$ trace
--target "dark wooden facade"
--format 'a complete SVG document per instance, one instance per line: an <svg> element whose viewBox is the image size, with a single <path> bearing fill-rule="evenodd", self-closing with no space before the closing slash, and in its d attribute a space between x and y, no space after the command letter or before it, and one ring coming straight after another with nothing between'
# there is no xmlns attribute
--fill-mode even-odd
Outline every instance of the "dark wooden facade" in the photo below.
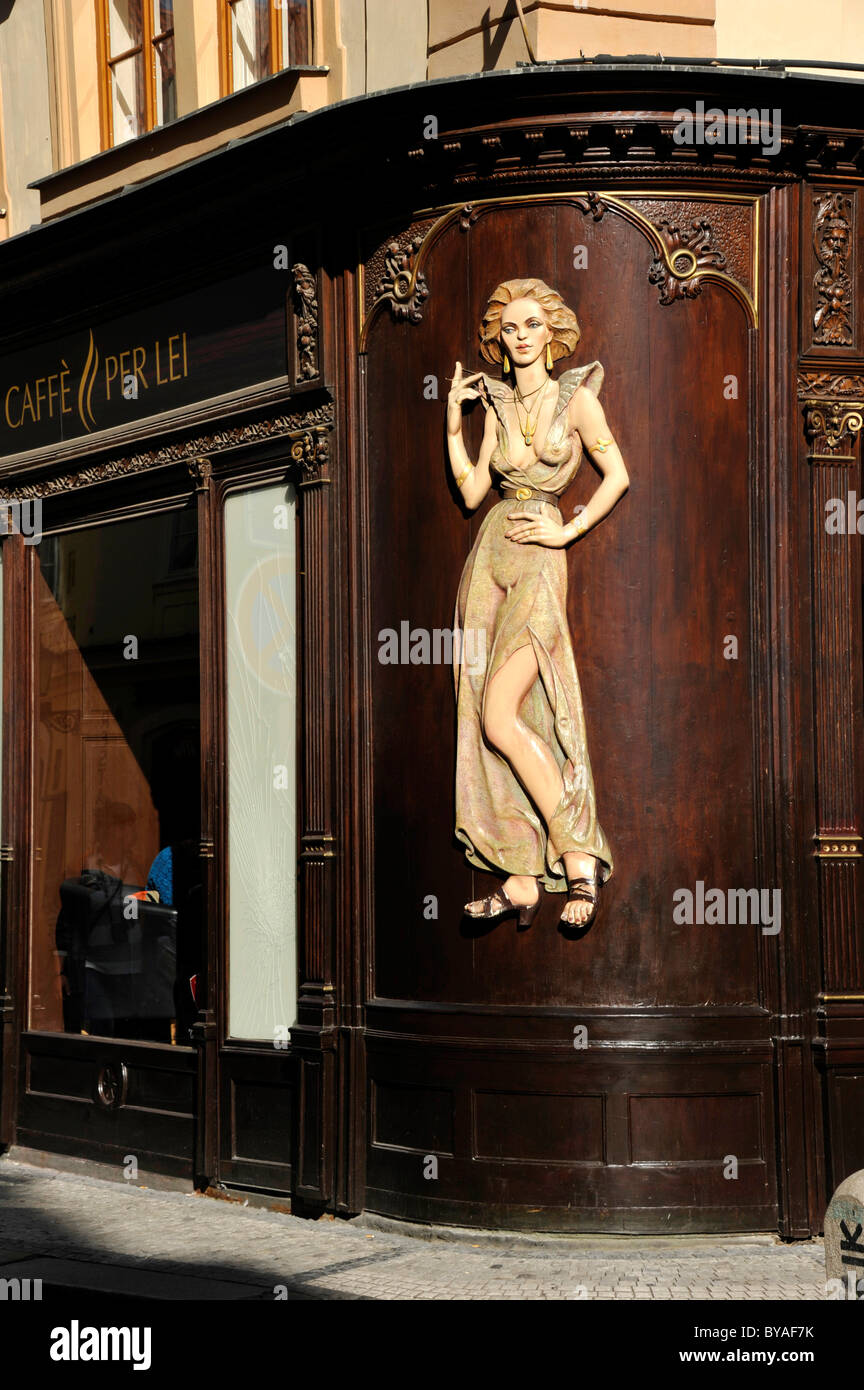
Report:
<svg viewBox="0 0 864 1390"><path fill-rule="evenodd" d="M28 922L34 905L34 554L18 535L4 543L2 1142L117 1162L134 1151L146 1166L210 1184L289 1194L297 1210L372 1211L423 1221L563 1231L818 1231L831 1188L864 1162L864 930L861 925L862 623L860 537L825 529L826 502L861 496L859 435L864 407L864 137L856 84L716 72L558 69L431 84L307 116L4 245L0 353L10 382L65 336L184 303L210 388L180 386L164 407L4 454L3 496L43 496L47 530L194 505L199 537L201 840L207 899L207 972L191 1046L102 1040L27 1027ZM550 895L531 931L467 931L460 906L493 882L470 871L452 835L454 714L450 665L380 663L383 629L450 629L459 575L481 517L465 515L445 467L443 395L456 357L472 371L483 299L499 280L528 273L549 280L576 309L584 334L575 361L601 360L607 372L602 399L631 474L631 491L607 521L569 554L570 612L601 817L617 859L598 923L578 942L555 930L561 897ZM288 1049L230 1039L226 1028L227 852L223 499L242 484L291 479L299 497L298 1015ZM705 106L779 110L781 147L676 144L674 111ZM675 922L675 892L780 890L780 926ZM563 502L566 515L597 483L588 464Z"/></svg>

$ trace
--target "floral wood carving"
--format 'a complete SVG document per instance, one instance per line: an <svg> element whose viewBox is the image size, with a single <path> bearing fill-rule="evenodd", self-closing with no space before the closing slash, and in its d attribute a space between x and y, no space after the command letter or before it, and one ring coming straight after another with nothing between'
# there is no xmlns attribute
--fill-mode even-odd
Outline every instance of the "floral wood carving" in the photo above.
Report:
<svg viewBox="0 0 864 1390"><path fill-rule="evenodd" d="M292 443L290 454L295 468L299 466L301 476L298 482L298 487L329 484L330 480L325 474L329 460L329 444L326 436L312 431L306 431Z"/></svg>
<svg viewBox="0 0 864 1390"><path fill-rule="evenodd" d="M815 219L813 239L818 268L814 277L815 300L813 322L815 343L845 346L853 344L851 259L852 251L852 202L850 196L837 192L814 196Z"/></svg>
<svg viewBox="0 0 864 1390"><path fill-rule="evenodd" d="M212 464L208 457L199 456L189 460L187 465L197 491L205 491L209 488L212 477Z"/></svg>
<svg viewBox="0 0 864 1390"><path fill-rule="evenodd" d="M669 305L681 298L695 298L703 291L698 274L707 270L722 271L726 263L724 254L711 246L713 234L711 225L704 219L692 221L690 231L684 232L665 218L655 225L665 245L665 256L658 256L652 262L648 273L649 282L660 286L660 304Z"/></svg>
<svg viewBox="0 0 864 1390"><path fill-rule="evenodd" d="M864 375L859 375L826 371L816 371L798 375L798 393L800 397L807 396L834 397L864 397Z"/></svg>
<svg viewBox="0 0 864 1390"><path fill-rule="evenodd" d="M599 223L607 210L607 205L596 192L590 191L583 197L577 197L574 201L576 206L586 215L590 212L594 221Z"/></svg>
<svg viewBox="0 0 864 1390"><path fill-rule="evenodd" d="M395 241L388 243L385 254L385 269L375 289L373 305L387 304L395 322L406 321L417 324L422 320L422 306L430 293L424 272L417 270L417 257L424 240L424 234L413 236L406 246L402 247Z"/></svg>
<svg viewBox="0 0 864 1390"><path fill-rule="evenodd" d="M295 304L299 379L308 380L318 376L318 310L317 287L315 276L304 263L298 262L291 267Z"/></svg>
<svg viewBox="0 0 864 1390"><path fill-rule="evenodd" d="M805 418L805 432L811 443L822 438L830 449L837 449L847 438L854 440L854 436L860 433L864 420L862 413L864 407L861 403L841 400L825 401L808 400L804 402Z"/></svg>

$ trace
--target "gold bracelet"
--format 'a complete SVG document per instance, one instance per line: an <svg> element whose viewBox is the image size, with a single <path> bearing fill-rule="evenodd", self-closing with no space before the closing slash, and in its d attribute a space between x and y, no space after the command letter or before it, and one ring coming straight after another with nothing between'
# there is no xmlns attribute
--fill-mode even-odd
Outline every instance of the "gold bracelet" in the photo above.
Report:
<svg viewBox="0 0 864 1390"><path fill-rule="evenodd" d="M576 529L574 535L574 539L580 539L587 529L585 519L584 512L581 512L578 516L576 522Z"/></svg>
<svg viewBox="0 0 864 1390"><path fill-rule="evenodd" d="M457 485L461 490L465 481L474 470L473 465L464 471L460 477L455 479Z"/></svg>
<svg viewBox="0 0 864 1390"><path fill-rule="evenodd" d="M599 437L591 448L592 453L595 450L603 453L613 442L612 438L606 439Z"/></svg>

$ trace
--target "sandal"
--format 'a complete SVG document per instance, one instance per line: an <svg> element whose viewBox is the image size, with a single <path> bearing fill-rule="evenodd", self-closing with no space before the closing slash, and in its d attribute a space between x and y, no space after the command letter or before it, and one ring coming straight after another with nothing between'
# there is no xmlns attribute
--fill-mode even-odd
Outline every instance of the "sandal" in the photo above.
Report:
<svg viewBox="0 0 864 1390"><path fill-rule="evenodd" d="M527 905L515 904L510 900L503 886L482 900L480 912L469 911L469 905L465 904L465 913L471 920L502 918L517 914L519 928L531 925L540 907L542 896L538 886L538 896L535 903Z"/></svg>
<svg viewBox="0 0 864 1390"><path fill-rule="evenodd" d="M579 921L571 921L563 915L560 920L563 925L583 929L587 929L596 918L599 908L600 891L603 885L599 858L595 858L594 869L592 877L581 876L573 879L567 878L567 901L582 901L593 904L593 909L586 919Z"/></svg>

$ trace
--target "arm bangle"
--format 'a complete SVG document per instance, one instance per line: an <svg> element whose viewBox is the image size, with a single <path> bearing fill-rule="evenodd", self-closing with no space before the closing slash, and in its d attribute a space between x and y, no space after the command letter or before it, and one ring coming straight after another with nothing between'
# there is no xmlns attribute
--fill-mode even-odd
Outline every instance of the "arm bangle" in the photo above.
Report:
<svg viewBox="0 0 864 1390"><path fill-rule="evenodd" d="M457 485L461 490L465 481L474 470L473 465L464 471L459 478L456 478Z"/></svg>

